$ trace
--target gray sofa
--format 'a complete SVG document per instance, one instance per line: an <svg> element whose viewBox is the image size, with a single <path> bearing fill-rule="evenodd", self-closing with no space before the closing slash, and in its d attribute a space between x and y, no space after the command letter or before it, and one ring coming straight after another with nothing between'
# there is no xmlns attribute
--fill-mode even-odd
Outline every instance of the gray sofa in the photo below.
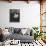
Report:
<svg viewBox="0 0 46 46"><path fill-rule="evenodd" d="M27 33L23 35L21 32L21 29L27 29L25 28L9 28L9 32L12 33L8 36L6 37L5 35L5 39L9 39L10 37L10 40L16 39L14 40L20 40L21 43L28 43L33 42L34 38L33 35L32 37L32 31L30 29L30 33L31 35L27 35L29 34Z"/></svg>

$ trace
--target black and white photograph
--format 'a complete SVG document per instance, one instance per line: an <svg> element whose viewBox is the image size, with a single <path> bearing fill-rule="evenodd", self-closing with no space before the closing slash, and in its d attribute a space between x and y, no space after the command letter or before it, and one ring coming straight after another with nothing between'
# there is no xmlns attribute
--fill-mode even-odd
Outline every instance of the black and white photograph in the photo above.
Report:
<svg viewBox="0 0 46 46"><path fill-rule="evenodd" d="M20 9L10 9L10 22L20 22Z"/></svg>

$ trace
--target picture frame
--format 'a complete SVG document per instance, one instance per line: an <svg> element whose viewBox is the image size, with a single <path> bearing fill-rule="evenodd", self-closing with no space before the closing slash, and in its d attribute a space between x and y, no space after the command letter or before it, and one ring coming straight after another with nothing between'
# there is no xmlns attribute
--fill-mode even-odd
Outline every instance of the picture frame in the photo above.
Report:
<svg viewBox="0 0 46 46"><path fill-rule="evenodd" d="M20 9L10 9L10 22L20 22Z"/></svg>

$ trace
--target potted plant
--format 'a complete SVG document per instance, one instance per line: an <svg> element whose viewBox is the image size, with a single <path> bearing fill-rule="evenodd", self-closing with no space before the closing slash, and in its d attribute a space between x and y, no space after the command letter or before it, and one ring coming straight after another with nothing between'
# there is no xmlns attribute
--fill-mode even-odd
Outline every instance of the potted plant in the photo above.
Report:
<svg viewBox="0 0 46 46"><path fill-rule="evenodd" d="M32 27L35 32L34 35L34 39L35 41L38 36L39 30L38 32L38 27Z"/></svg>
<svg viewBox="0 0 46 46"><path fill-rule="evenodd" d="M35 41L38 37L41 38L42 34L43 33L38 31L39 28L37 27L32 27L35 32L34 35L34 39Z"/></svg>

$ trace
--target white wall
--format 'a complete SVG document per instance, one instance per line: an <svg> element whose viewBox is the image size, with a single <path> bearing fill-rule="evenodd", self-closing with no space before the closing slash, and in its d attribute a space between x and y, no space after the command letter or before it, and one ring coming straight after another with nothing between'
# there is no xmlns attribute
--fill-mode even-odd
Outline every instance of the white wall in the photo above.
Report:
<svg viewBox="0 0 46 46"><path fill-rule="evenodd" d="M0 26L4 27L8 26L6 27L12 27L10 26L15 27L23 27L21 28L26 27L30 27L31 28L33 26L40 26L40 4L39 3L34 1L35 2L31 2L28 4L25 2L14 2L10 3L4 2L0 2ZM9 12L10 9L20 9L20 22L16 23L17 22L13 23L9 22L9 15L10 17Z"/></svg>

